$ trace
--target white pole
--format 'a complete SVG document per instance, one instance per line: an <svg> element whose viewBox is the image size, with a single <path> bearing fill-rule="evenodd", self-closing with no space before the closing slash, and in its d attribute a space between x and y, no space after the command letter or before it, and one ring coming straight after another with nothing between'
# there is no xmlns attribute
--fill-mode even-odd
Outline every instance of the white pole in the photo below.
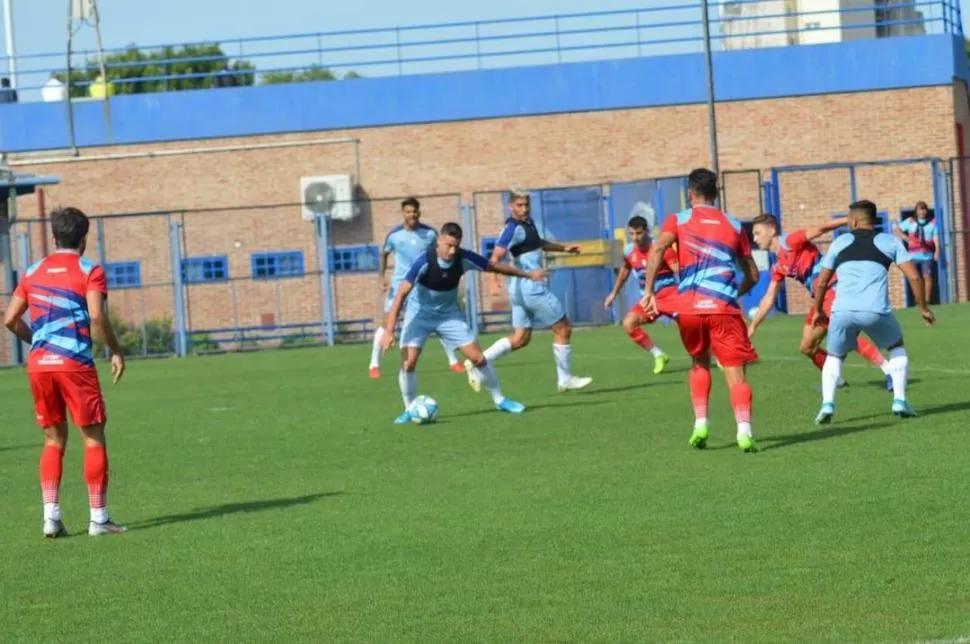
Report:
<svg viewBox="0 0 970 644"><path fill-rule="evenodd" d="M3 0L3 5L5 32L6 54L8 61L8 68L11 87L15 90L18 86L17 79L16 49L14 40L13 17L12 0Z"/></svg>

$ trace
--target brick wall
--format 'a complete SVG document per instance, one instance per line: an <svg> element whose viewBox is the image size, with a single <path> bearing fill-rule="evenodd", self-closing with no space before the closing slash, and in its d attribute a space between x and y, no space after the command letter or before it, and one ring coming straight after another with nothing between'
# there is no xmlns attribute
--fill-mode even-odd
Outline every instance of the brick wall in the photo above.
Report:
<svg viewBox="0 0 970 644"><path fill-rule="evenodd" d="M470 202L474 192L504 189L511 184L545 187L603 183L680 175L708 161L705 106L679 106L328 132L326 136L360 138L361 188L371 200L355 222L333 224L333 244L380 243L389 228L398 223L398 199L409 194L448 195L423 199L426 222L433 224L456 219L458 194ZM80 160L20 166L19 170L62 177L61 185L48 189L47 207L70 203L94 214L165 212L180 221L182 210L206 208L215 210L184 215L187 255L228 255L232 277L249 277L251 253L258 250L303 250L307 271L318 269L312 224L302 221L297 204L300 176L355 172L354 145L342 144L116 160L86 160L84 156L202 146L204 142L85 150ZM731 103L717 107L722 170L935 156L946 158L955 155L954 117L969 118L964 88L932 88ZM194 328L260 324L269 316L281 324L319 318L318 277L303 279L192 286L189 305ZM172 311L167 217L112 218L104 224L108 260L142 260L143 281L154 285L143 290L118 291L112 305L134 321ZM844 210L850 198L846 170L786 174L782 189L783 224L788 229L826 220L833 211ZM858 172L858 196L869 198L893 212L920 199L933 201L928 165L865 169ZM374 275L338 277L334 288L340 319L382 315ZM756 214L759 196L756 175L731 175L725 185L730 211L744 217ZM479 233L484 236L498 232L503 216L498 195L481 195L476 199ZM256 143L320 139L321 132L251 139ZM484 281L483 304L501 306L503 296ZM22 198L21 212L34 213L33 197ZM805 298L794 296L791 310L804 310ZM214 143L219 146L248 143L237 138ZM892 284L898 298L901 286L897 275Z"/></svg>

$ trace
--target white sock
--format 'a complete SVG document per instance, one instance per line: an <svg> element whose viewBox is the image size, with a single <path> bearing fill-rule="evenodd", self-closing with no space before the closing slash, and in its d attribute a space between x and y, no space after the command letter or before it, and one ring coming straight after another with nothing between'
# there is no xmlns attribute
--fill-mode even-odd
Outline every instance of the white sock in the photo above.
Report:
<svg viewBox="0 0 970 644"><path fill-rule="evenodd" d="M100 508L90 508L90 521L96 523L101 524L105 523L109 520L109 516L106 507Z"/></svg>
<svg viewBox="0 0 970 644"><path fill-rule="evenodd" d="M44 519L57 521L61 520L61 512L59 504L55 503L44 503Z"/></svg>
<svg viewBox="0 0 970 644"><path fill-rule="evenodd" d="M492 344L489 348L484 351L484 355L487 361L490 363L511 352L512 348L510 340L506 337L503 337Z"/></svg>
<svg viewBox="0 0 970 644"><path fill-rule="evenodd" d="M373 343L369 368L375 368L379 367L380 354L381 350L381 342L384 336L384 330L382 326L379 326L375 331Z"/></svg>
<svg viewBox="0 0 970 644"><path fill-rule="evenodd" d="M497 375L491 363L487 362L484 366L479 369L483 377L483 383L486 389L491 396L496 405L502 402L505 399L501 392Z"/></svg>
<svg viewBox="0 0 970 644"><path fill-rule="evenodd" d="M655 357L660 357L664 355L664 353L658 346L654 345L650 350L650 353Z"/></svg>
<svg viewBox="0 0 970 644"><path fill-rule="evenodd" d="M415 398L417 389L417 380L416 373L412 372L407 372L402 369L399 373L399 385L402 397L405 408L408 408Z"/></svg>
<svg viewBox="0 0 970 644"><path fill-rule="evenodd" d="M449 349L444 340L440 338L439 339L449 362L449 366L453 366L458 364L458 359L453 350Z"/></svg>
<svg viewBox="0 0 970 644"><path fill-rule="evenodd" d="M572 377L570 363L571 349L571 345L567 345L553 344L553 349L557 372L558 381L560 384L568 381Z"/></svg>
<svg viewBox="0 0 970 644"><path fill-rule="evenodd" d="M707 425L707 418L703 418L699 417L695 419L695 424L693 428L698 429Z"/></svg>
<svg viewBox="0 0 970 644"><path fill-rule="evenodd" d="M884 360L880 367L885 376L891 375L891 368L889 360Z"/></svg>
<svg viewBox="0 0 970 644"><path fill-rule="evenodd" d="M837 385L841 377L841 371L843 359L829 355L823 365L822 372L822 391L823 403L834 404Z"/></svg>
<svg viewBox="0 0 970 644"><path fill-rule="evenodd" d="M908 356L905 347L898 347L890 351L889 368L889 375L891 376L893 385L893 399L902 401L906 401L906 389L908 381Z"/></svg>
<svg viewBox="0 0 970 644"><path fill-rule="evenodd" d="M750 438L752 435L752 428L750 422L742 422L737 424L737 438L740 439L746 437Z"/></svg>

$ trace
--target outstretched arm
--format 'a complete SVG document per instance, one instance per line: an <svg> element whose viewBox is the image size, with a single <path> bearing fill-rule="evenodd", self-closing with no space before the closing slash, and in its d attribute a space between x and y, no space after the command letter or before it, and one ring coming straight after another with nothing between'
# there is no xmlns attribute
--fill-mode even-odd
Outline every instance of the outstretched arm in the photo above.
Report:
<svg viewBox="0 0 970 644"><path fill-rule="evenodd" d="M571 245L567 246L562 244L548 241L543 239L541 243L541 247L543 251L552 252L564 252L572 254L579 254L581 250L579 245Z"/></svg>
<svg viewBox="0 0 970 644"><path fill-rule="evenodd" d="M628 279L631 271L628 265L624 263L619 270L616 281L611 291L608 295L605 301L604 306L609 309Z"/></svg>
<svg viewBox="0 0 970 644"><path fill-rule="evenodd" d="M512 265L506 264L500 264L489 261L485 271L510 276L518 277L535 281L539 281L545 278L548 274L548 269L541 269L531 272L526 272Z"/></svg>
<svg viewBox="0 0 970 644"><path fill-rule="evenodd" d="M773 307L778 295L781 285L781 281L771 281L760 303L757 311L748 326L748 333L749 337L753 336L757 329L767 316Z"/></svg>
<svg viewBox="0 0 970 644"><path fill-rule="evenodd" d="M807 229L805 232L807 240L812 241L827 233L848 225L848 218L847 217L834 220L824 225L815 228Z"/></svg>

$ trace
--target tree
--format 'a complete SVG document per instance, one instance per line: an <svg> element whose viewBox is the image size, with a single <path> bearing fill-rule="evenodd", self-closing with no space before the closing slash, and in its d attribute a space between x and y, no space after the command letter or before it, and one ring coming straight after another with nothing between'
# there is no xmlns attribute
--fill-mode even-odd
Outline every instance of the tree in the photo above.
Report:
<svg viewBox="0 0 970 644"><path fill-rule="evenodd" d="M313 65L302 70L292 71L276 71L266 72L261 75L261 84L280 84L319 81L329 81L338 79L337 75L328 68L318 65ZM350 71L344 74L343 79L347 80L361 78L359 74L353 71Z"/></svg>
<svg viewBox="0 0 970 644"><path fill-rule="evenodd" d="M255 81L255 66L248 61L238 60L231 62L218 44L167 47L146 53L132 42L125 51L105 55L108 79L115 81L130 79L149 78L153 80L114 83L115 95L134 94L208 88L218 86L236 86L253 85ZM94 81L100 74L100 66L97 59L89 59L84 69L72 70L70 92L72 97L88 95L87 83L78 87L77 83ZM177 76L205 74L186 78L171 78ZM60 81L64 82L64 74L56 74ZM215 75L219 72L234 72L230 74Z"/></svg>

